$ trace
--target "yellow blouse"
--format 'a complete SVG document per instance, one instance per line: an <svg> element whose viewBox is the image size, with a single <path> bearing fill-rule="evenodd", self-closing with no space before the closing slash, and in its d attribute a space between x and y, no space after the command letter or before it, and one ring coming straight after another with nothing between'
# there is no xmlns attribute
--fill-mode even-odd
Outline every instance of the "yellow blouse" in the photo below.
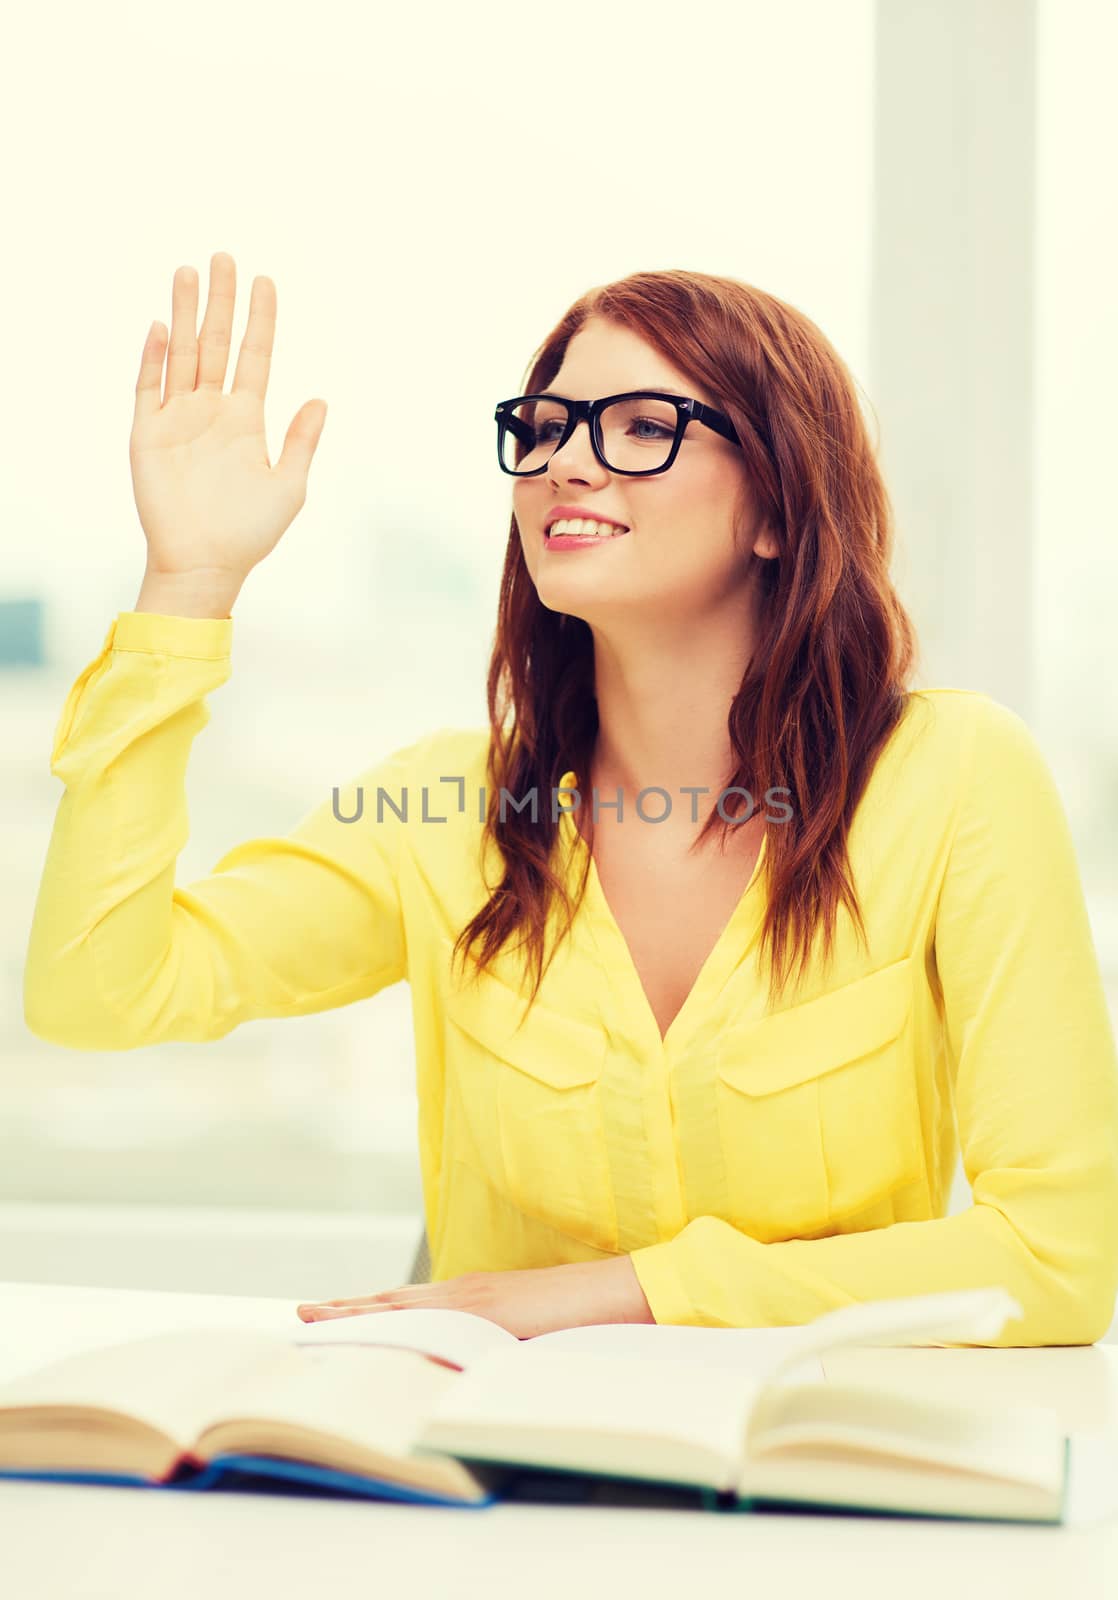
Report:
<svg viewBox="0 0 1118 1600"><path fill-rule="evenodd" d="M50 771L64 782L31 930L24 986L26 1023L39 1037L78 1049L126 1049L171 1040L217 1040L248 1019L306 1014L349 1004L407 978L414 1012L421 1168L434 1282L474 1270L522 1269L628 1253L657 1322L718 1326L794 1325L850 1302L990 1284L1003 1285L1024 1307L994 1344L1091 1343L1109 1327L1118 1287L1118 1059L1068 825L1052 776L1024 720L982 692L943 688L913 692L856 813L848 848L870 944L867 953L842 907L832 965L812 972L766 1016L766 973L758 962L766 854L663 1040L592 864L587 896L526 1020L519 956L505 951L479 984L450 971L451 943L500 877L494 846L480 861L488 728L440 728L370 767L316 805L289 834L239 843L202 880L177 888L175 862L189 834L184 776L193 739L210 719L204 696L230 676L233 621L121 612L68 695L54 739ZM959 1145L974 1204L945 1216ZM567 813L561 816L574 889L587 846Z"/></svg>

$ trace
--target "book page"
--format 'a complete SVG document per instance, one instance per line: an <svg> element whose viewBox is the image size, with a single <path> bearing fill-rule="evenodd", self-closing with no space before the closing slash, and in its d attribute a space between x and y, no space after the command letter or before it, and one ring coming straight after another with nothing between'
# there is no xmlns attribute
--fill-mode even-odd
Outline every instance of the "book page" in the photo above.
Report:
<svg viewBox="0 0 1118 1600"><path fill-rule="evenodd" d="M498 1461L658 1476L728 1488L735 1477L744 1427L757 1387L746 1375L678 1360L630 1362L585 1351L539 1350L525 1360L520 1352L499 1352L477 1363L445 1390L420 1439L420 1446Z"/></svg>
<svg viewBox="0 0 1118 1600"><path fill-rule="evenodd" d="M250 1379L258 1396L271 1373L299 1371L288 1358L323 1350L356 1350L371 1358L377 1352L435 1357L423 1363L437 1373L441 1361L459 1369L494 1350L520 1345L515 1336L494 1322L471 1313L439 1308L364 1313L311 1324L303 1323L292 1309L290 1334L221 1325L188 1327L125 1340L101 1341L22 1372L0 1384L0 1430L5 1410L45 1407L98 1410L133 1417L184 1449L200 1430L222 1415L230 1399Z"/></svg>
<svg viewBox="0 0 1118 1600"><path fill-rule="evenodd" d="M642 1359L678 1361L739 1372L760 1380L779 1367L788 1382L823 1381L826 1375L819 1356L809 1353L785 1365L786 1359L797 1355L801 1327L715 1328L662 1324L600 1324L558 1330L522 1341L519 1348L525 1357L538 1350L586 1351L625 1360Z"/></svg>
<svg viewBox="0 0 1118 1600"><path fill-rule="evenodd" d="M499 1325L473 1313L441 1307L367 1312L306 1324L299 1318L295 1301L66 1286L0 1284L0 1303L7 1317L0 1325L0 1386L66 1357L88 1355L92 1350L163 1333L184 1333L194 1327L220 1328L282 1336L291 1343L366 1343L418 1349L461 1367L498 1345L517 1345L517 1338ZM34 1307L31 1319L25 1311L28 1303Z"/></svg>
<svg viewBox="0 0 1118 1600"><path fill-rule="evenodd" d="M207 1455L214 1453L215 1440L221 1451L260 1449L252 1440L267 1434L292 1433L291 1452L302 1457L293 1435L305 1435L308 1444L305 1459L316 1458L311 1440L340 1441L362 1451L406 1461L425 1421L446 1389L462 1381L459 1374L413 1350L326 1345L318 1349L294 1348L258 1371L240 1376L198 1432Z"/></svg>
<svg viewBox="0 0 1118 1600"><path fill-rule="evenodd" d="M210 1416L237 1384L286 1354L286 1341L279 1335L224 1328L196 1328L178 1333L165 1333L102 1347L66 1357L0 1385L0 1435L6 1412L30 1407L93 1408L136 1418L185 1449L201 1420Z"/></svg>
<svg viewBox="0 0 1118 1600"><path fill-rule="evenodd" d="M955 1342L982 1344L1000 1334L1008 1318L1024 1316L1021 1305L1002 1287L991 1287L855 1303L822 1315L796 1328L787 1359L780 1361L774 1371L788 1370L792 1363L812 1354L821 1356L851 1345L883 1346L928 1345L946 1347Z"/></svg>
<svg viewBox="0 0 1118 1600"><path fill-rule="evenodd" d="M460 1381L459 1372L417 1350L324 1342L316 1349L292 1344L280 1335L197 1328L180 1333L163 1333L70 1357L0 1387L0 1462L5 1461L5 1441L10 1439L16 1458L64 1467L80 1458L91 1471L93 1460L163 1478L180 1455L206 1460L221 1453L277 1455L375 1477L385 1477L471 1500L480 1497L484 1487L459 1462L412 1461L412 1445L444 1386ZM170 1454L153 1455L150 1441L137 1439L139 1423L169 1441ZM112 1451L105 1448L106 1414L119 1419Z"/></svg>
<svg viewBox="0 0 1118 1600"><path fill-rule="evenodd" d="M1065 1520L1068 1526L1091 1526L1118 1516L1118 1428L1106 1423L1073 1428L1068 1434L1069 1464Z"/></svg>
<svg viewBox="0 0 1118 1600"><path fill-rule="evenodd" d="M1009 1518L1013 1520L1059 1522L1062 1492L959 1471L948 1467L879 1455L844 1446L799 1451L790 1450L760 1457L748 1465L737 1491L741 1500L774 1500L823 1507L845 1507L878 1512L887 1510L955 1518Z"/></svg>
<svg viewBox="0 0 1118 1600"><path fill-rule="evenodd" d="M402 1308L335 1317L319 1322L303 1323L293 1311L291 1341L305 1346L361 1344L417 1350L463 1369L493 1350L519 1345L518 1337L495 1322L474 1313L447 1308Z"/></svg>
<svg viewBox="0 0 1118 1600"><path fill-rule="evenodd" d="M1064 1435L1054 1412L1042 1407L962 1407L927 1401L868 1386L822 1384L766 1393L756 1406L748 1431L748 1460L759 1465L787 1451L803 1456L839 1445L882 1458L947 1467L1057 1492L1063 1481L1065 1461Z"/></svg>

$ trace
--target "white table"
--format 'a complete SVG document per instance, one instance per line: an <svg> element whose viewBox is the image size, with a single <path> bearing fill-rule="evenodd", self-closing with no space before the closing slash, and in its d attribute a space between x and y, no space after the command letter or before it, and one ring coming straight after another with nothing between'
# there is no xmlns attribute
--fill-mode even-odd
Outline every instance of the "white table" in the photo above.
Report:
<svg viewBox="0 0 1118 1600"><path fill-rule="evenodd" d="M1002 1592L1014 1600L1113 1600L1118 1594L1118 1517L1084 1526L1054 1527L792 1513L721 1515L690 1510L498 1504L482 1511L352 1500L214 1492L192 1495L129 1487L32 1482L0 1479L0 1590L32 1600L120 1600L149 1593L164 1599L309 1600L340 1595L529 1597L635 1596L639 1600L742 1596L866 1600L867 1596L964 1600ZM79 1346L196 1324L220 1322L284 1331L299 1329L293 1301L0 1282L0 1379ZM1118 1416L1118 1346L1065 1349L851 1350L825 1362L828 1378L894 1375L955 1396L969 1389L1055 1405L1071 1429Z"/></svg>

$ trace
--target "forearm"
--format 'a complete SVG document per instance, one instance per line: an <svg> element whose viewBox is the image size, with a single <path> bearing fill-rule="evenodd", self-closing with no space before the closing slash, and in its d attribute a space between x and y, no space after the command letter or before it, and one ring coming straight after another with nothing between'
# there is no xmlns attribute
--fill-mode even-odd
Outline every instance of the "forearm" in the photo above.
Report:
<svg viewBox="0 0 1118 1600"><path fill-rule="evenodd" d="M758 1327L800 1324L846 1304L990 1285L1002 1286L1022 1304L1025 1317L1009 1321L995 1345L1081 1344L1099 1339L1112 1321L1118 1278L1118 1182L1112 1157L1105 1149L1090 1181L1069 1185L1067 1172L1043 1175L1005 1171L987 1189L985 1202L953 1216L810 1240L761 1243L714 1216L696 1217L673 1240L634 1251L631 1262L657 1322L712 1326Z"/></svg>
<svg viewBox="0 0 1118 1600"><path fill-rule="evenodd" d="M123 614L112 624L102 650L72 685L55 734L50 770L67 786L58 807L36 903L24 975L25 1018L36 1035L79 1049L114 1049L145 1041L135 1032L143 1017L137 1010L171 942L175 861L189 834L184 776L193 739L209 718L203 695L229 677L231 624ZM159 645L175 647L175 659L160 654Z"/></svg>

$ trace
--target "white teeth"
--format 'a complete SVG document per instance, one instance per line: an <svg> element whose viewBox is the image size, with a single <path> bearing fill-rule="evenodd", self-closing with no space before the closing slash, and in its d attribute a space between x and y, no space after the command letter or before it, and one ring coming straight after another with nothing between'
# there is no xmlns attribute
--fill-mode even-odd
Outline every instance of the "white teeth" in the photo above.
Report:
<svg viewBox="0 0 1118 1600"><path fill-rule="evenodd" d="M584 519L571 519L563 518L552 524L549 530L549 536L554 536L558 534L582 537L611 537L627 530L615 524Z"/></svg>

